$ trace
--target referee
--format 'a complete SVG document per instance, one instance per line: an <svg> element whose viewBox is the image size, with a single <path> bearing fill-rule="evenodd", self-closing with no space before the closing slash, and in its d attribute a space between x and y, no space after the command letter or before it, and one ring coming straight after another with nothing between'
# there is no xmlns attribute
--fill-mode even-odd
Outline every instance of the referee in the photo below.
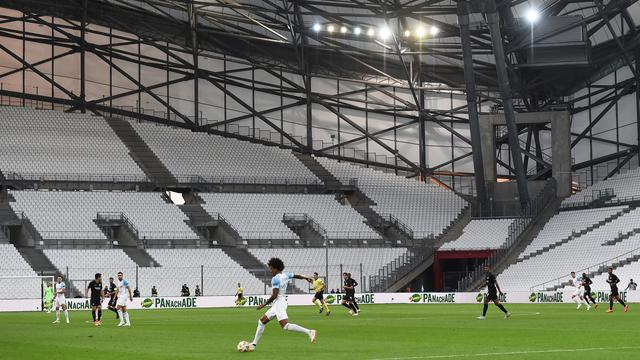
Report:
<svg viewBox="0 0 640 360"><path fill-rule="evenodd" d="M325 285L323 281L319 276L317 272L314 272L313 277L313 281L312 285L315 292L314 298L313 298L312 302L318 306L320 315L326 309L326 316L329 316L331 312L327 305L323 295L324 293Z"/></svg>

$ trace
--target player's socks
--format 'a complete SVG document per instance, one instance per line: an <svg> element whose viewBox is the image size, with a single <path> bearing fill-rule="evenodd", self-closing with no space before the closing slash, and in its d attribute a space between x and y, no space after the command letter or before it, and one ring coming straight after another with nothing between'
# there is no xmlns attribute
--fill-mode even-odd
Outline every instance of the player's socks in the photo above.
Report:
<svg viewBox="0 0 640 360"><path fill-rule="evenodd" d="M357 311L359 312L360 310L359 306L355 300L354 300L353 304Z"/></svg>
<svg viewBox="0 0 640 360"><path fill-rule="evenodd" d="M56 310L56 321L59 321L60 319L60 311L58 310Z"/></svg>
<svg viewBox="0 0 640 360"><path fill-rule="evenodd" d="M322 305L327 313L327 314L331 312L330 311L327 304L325 303L327 302L323 302Z"/></svg>
<svg viewBox="0 0 640 360"><path fill-rule="evenodd" d="M351 311L353 311L350 305L346 303L342 303L342 307L343 306L350 310Z"/></svg>
<svg viewBox="0 0 640 360"><path fill-rule="evenodd" d="M284 326L284 330L302 333L304 333L308 335L310 334L310 330L302 327L298 325L292 323L288 323Z"/></svg>
<svg viewBox="0 0 640 360"><path fill-rule="evenodd" d="M118 317L120 320L120 321L119 325L124 324L124 320L122 311L121 310L117 310Z"/></svg>
<svg viewBox="0 0 640 360"><path fill-rule="evenodd" d="M485 317L488 309L488 304L483 304L483 308L482 317Z"/></svg>
<svg viewBox="0 0 640 360"><path fill-rule="evenodd" d="M130 322L128 310L127 312L123 312L124 320L125 320L125 324L129 325L131 324Z"/></svg>
<svg viewBox="0 0 640 360"><path fill-rule="evenodd" d="M101 321L102 311L100 308L98 311L98 321Z"/></svg>
<svg viewBox="0 0 640 360"><path fill-rule="evenodd" d="M357 314L358 312L358 310L355 304L356 303L351 303L350 306L352 310L355 313L353 314Z"/></svg>
<svg viewBox="0 0 640 360"><path fill-rule="evenodd" d="M252 341L252 345L256 346L258 343L263 333L265 328L265 324L264 324L259 320L258 319L258 324L253 342Z"/></svg>
<svg viewBox="0 0 640 360"><path fill-rule="evenodd" d="M627 307L626 306L625 302L621 299L618 299L618 301L623 307Z"/></svg>
<svg viewBox="0 0 640 360"><path fill-rule="evenodd" d="M66 322L69 323L69 316L68 311L66 308L64 311L65 319L66 317Z"/></svg>
<svg viewBox="0 0 640 360"><path fill-rule="evenodd" d="M506 308L501 304L498 304L497 306L503 313L507 314L508 312Z"/></svg>
<svg viewBox="0 0 640 360"><path fill-rule="evenodd" d="M614 300L610 299L610 304L609 309L612 310L613 310L613 301Z"/></svg>
<svg viewBox="0 0 640 360"><path fill-rule="evenodd" d="M96 311L92 311L92 316L94 324L95 323L97 319L97 309Z"/></svg>

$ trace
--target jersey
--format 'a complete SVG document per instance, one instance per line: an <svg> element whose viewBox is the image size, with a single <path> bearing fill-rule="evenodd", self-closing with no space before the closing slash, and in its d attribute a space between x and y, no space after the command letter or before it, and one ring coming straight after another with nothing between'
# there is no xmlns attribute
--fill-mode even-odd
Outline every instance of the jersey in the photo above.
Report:
<svg viewBox="0 0 640 360"><path fill-rule="evenodd" d="M238 287L236 291L236 295L241 295L245 292L244 291L242 287Z"/></svg>
<svg viewBox="0 0 640 360"><path fill-rule="evenodd" d="M53 288L49 286L45 290L45 299L52 300L54 296L54 293Z"/></svg>
<svg viewBox="0 0 640 360"><path fill-rule="evenodd" d="M607 281L607 283L609 283L611 288L613 289L617 289L617 285L620 281L618 277L615 274L611 273L608 278Z"/></svg>
<svg viewBox="0 0 640 360"><path fill-rule="evenodd" d="M89 283L88 288L89 289L91 293L90 297L94 300L99 300L102 296L102 283L99 283L94 280Z"/></svg>
<svg viewBox="0 0 640 360"><path fill-rule="evenodd" d="M108 291L110 296L112 297L116 296L115 292L116 288L116 284L114 283L110 283L108 287Z"/></svg>
<svg viewBox="0 0 640 360"><path fill-rule="evenodd" d="M487 272L486 277L486 285L489 293L496 293L497 291L496 282L497 284L496 276L493 274L489 272Z"/></svg>
<svg viewBox="0 0 640 360"><path fill-rule="evenodd" d="M124 279L122 281L118 281L117 283L118 293L118 297L121 298L125 298L129 295L128 294L127 288L129 287L129 283L128 280Z"/></svg>
<svg viewBox="0 0 640 360"><path fill-rule="evenodd" d="M318 293L323 292L324 288L324 283L322 279L318 278L319 279L314 280L313 284L313 288L316 293Z"/></svg>
<svg viewBox="0 0 640 360"><path fill-rule="evenodd" d="M591 279L588 277L583 277L582 279L584 287L586 288L590 288L590 287L593 283Z"/></svg>
<svg viewBox="0 0 640 360"><path fill-rule="evenodd" d="M348 278L344 283L345 286L352 287L349 289L345 289L345 293L350 294L354 294L355 292L355 287L359 285L358 284L356 280L352 278Z"/></svg>
<svg viewBox="0 0 640 360"><path fill-rule="evenodd" d="M56 295L58 295L65 296L66 286L64 282L59 282L61 283L56 283L55 287L55 291Z"/></svg>
<svg viewBox="0 0 640 360"><path fill-rule="evenodd" d="M577 275L574 281L574 285L576 288L580 288L583 287L583 281L582 276L578 275Z"/></svg>
<svg viewBox="0 0 640 360"><path fill-rule="evenodd" d="M284 301L286 298L286 291L288 287L289 283L293 278L293 274L289 273L281 272L273 277L271 283L272 289L279 289L279 292L276 301Z"/></svg>

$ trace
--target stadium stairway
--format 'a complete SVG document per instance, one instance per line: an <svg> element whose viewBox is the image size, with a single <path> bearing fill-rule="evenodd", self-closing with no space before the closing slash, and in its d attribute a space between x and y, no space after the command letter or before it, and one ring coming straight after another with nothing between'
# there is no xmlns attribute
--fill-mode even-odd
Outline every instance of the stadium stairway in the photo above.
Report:
<svg viewBox="0 0 640 360"><path fill-rule="evenodd" d="M138 165L143 170L147 177L157 184L164 186L178 184L177 180L138 134L128 121L110 117L106 117L106 121L116 134L129 150L131 156Z"/></svg>
<svg viewBox="0 0 640 360"><path fill-rule="evenodd" d="M222 247L221 250L237 263L261 281L267 286L271 286L271 280L272 276L267 267L254 256L245 248L231 247ZM307 293L298 288L294 285L291 290L291 293L298 294L303 294Z"/></svg>
<svg viewBox="0 0 640 360"><path fill-rule="evenodd" d="M333 192L339 191L343 188L343 184L330 172L325 168L311 155L297 152L293 152L294 156L317 177L326 185L327 189Z"/></svg>
<svg viewBox="0 0 640 360"><path fill-rule="evenodd" d="M391 281L383 291L390 292L397 292L404 288L413 280L433 265L435 252L439 247L448 242L454 241L462 235L464 229L471 220L471 211L470 207L466 207L462 212L443 233L440 237L436 238L434 242L433 247L430 252L423 252L427 249L409 249L417 255L401 267L389 272ZM385 266L390 269L395 268L391 263Z"/></svg>
<svg viewBox="0 0 640 360"><path fill-rule="evenodd" d="M132 246L122 246L121 248L126 254L130 258L140 267L157 267L161 266L151 255L144 250L144 249Z"/></svg>
<svg viewBox="0 0 640 360"><path fill-rule="evenodd" d="M215 217L210 214L202 207L203 199L197 195L193 195L193 201L179 206L180 210L189 218L185 222L189 225L205 244L212 245L236 247L237 246L243 244L243 240L235 228L232 226L219 214Z"/></svg>
<svg viewBox="0 0 640 360"><path fill-rule="evenodd" d="M413 235L402 229L395 223L386 219L381 215L374 211L370 206L376 204L362 192L357 189L348 194L347 198L352 208L365 218L368 225L381 235L386 243L393 246L399 245L398 240L405 246L410 246L414 244Z"/></svg>
<svg viewBox="0 0 640 360"><path fill-rule="evenodd" d="M306 214L285 214L283 217L282 222L297 235L299 236L302 241L306 242L306 246L315 246L320 247L324 246L325 239L327 233L325 229L311 217Z"/></svg>
<svg viewBox="0 0 640 360"><path fill-rule="evenodd" d="M605 242L601 245L605 246L612 246L629 238L639 233L640 233L640 228L634 228L634 229L626 233L621 233L613 239Z"/></svg>
<svg viewBox="0 0 640 360"><path fill-rule="evenodd" d="M534 252L528 254L516 260L516 263L521 262L542 254L578 238L606 224L611 222L616 219L630 212L634 208L628 207L586 228L574 233L567 237L561 239ZM622 241L622 239L614 242L608 245L613 245L617 242Z"/></svg>

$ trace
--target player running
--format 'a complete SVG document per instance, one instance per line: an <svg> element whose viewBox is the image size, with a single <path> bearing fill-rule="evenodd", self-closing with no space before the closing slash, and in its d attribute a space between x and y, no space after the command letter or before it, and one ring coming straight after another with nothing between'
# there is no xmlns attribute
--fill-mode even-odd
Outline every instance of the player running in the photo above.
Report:
<svg viewBox="0 0 640 360"><path fill-rule="evenodd" d="M243 293L244 291L240 283L238 283L238 286L236 292L236 299L235 304L237 305L241 305L244 299Z"/></svg>
<svg viewBox="0 0 640 360"><path fill-rule="evenodd" d="M477 319L481 320L485 320L489 301L492 301L505 315L505 319L511 318L511 313L507 311L507 309L499 302L498 294L502 295L503 293L500 288L497 282L496 276L490 272L490 267L485 265L484 269L486 273L486 282L485 286L487 287L488 293L484 298L483 307L483 312L481 317L480 315Z"/></svg>
<svg viewBox="0 0 640 360"><path fill-rule="evenodd" d="M54 291L51 282L48 282L44 294L44 307L46 308L48 315L52 311L54 295Z"/></svg>
<svg viewBox="0 0 640 360"><path fill-rule="evenodd" d="M582 278L581 276L577 276L575 272L571 272L571 277L569 281L571 285L575 288L571 298L577 305L578 310L583 306L581 305L586 304L587 310L590 310L590 306L588 302L585 301L584 296L584 290Z"/></svg>
<svg viewBox="0 0 640 360"><path fill-rule="evenodd" d="M355 297L355 287L359 285L356 280L352 278L350 273L344 272L343 275L344 283L343 287L345 294L342 301L342 305L349 309L349 313L353 316L359 316L360 309L356 302Z"/></svg>
<svg viewBox="0 0 640 360"><path fill-rule="evenodd" d="M52 323L60 323L60 307L64 312L66 320L66 324L70 322L67 308L66 303L66 299L65 295L66 287L65 283L62 281L62 277L60 274L57 278L57 282L55 286L54 304L56 311L56 320Z"/></svg>
<svg viewBox="0 0 640 360"><path fill-rule="evenodd" d="M96 273L93 281L90 282L87 289L85 291L85 297L88 297L89 291L91 292L90 303L92 307L92 314L93 322L94 326L101 326L102 307L103 297L101 275L100 273Z"/></svg>
<svg viewBox="0 0 640 360"><path fill-rule="evenodd" d="M108 309L112 311L116 314L116 319L120 319L119 312L118 314L117 307L117 301L118 297L116 292L117 288L116 284L114 283L114 279L113 277L109 277L109 282L107 290L109 294L109 296Z"/></svg>
<svg viewBox="0 0 640 360"><path fill-rule="evenodd" d="M313 277L313 281L312 285L315 292L314 298L313 298L312 302L318 306L320 315L326 309L326 316L329 316L331 313L323 296L325 285L322 279L320 279L317 272L314 272Z"/></svg>
<svg viewBox="0 0 640 360"><path fill-rule="evenodd" d="M302 333L306 334L312 343L316 343L317 334L316 330L307 329L295 324L288 322L286 292L288 286L292 279L300 279L305 280L310 283L314 280L306 276L283 272L285 267L283 261L277 258L271 258L267 264L273 276L271 283L272 289L272 295L266 302L258 306L256 310L261 310L266 306L273 303L271 307L261 318L258 322L258 324L254 339L250 347L250 351L253 351L257 345L267 324L272 319L276 317L281 326L284 330Z"/></svg>
<svg viewBox="0 0 640 360"><path fill-rule="evenodd" d="M593 304L594 309L598 309L598 305L592 295L591 286L593 284L592 280L588 277L586 273L582 273L582 282L584 289L584 298L588 306L590 300Z"/></svg>
<svg viewBox="0 0 640 360"><path fill-rule="evenodd" d="M129 301L133 301L132 297L132 293L131 289L127 280L123 278L123 273L119 271L117 275L118 279L116 293L118 298L116 303L117 305L117 310L120 320L118 327L125 326L127 327L131 326L129 315L127 309L127 298Z"/></svg>
<svg viewBox="0 0 640 360"><path fill-rule="evenodd" d="M609 299L610 300L609 304L609 308L605 313L613 313L613 303L614 299L618 301L624 308L624 312L628 312L628 305L621 299L619 295L619 291L617 285L620 281L618 277L613 273L613 268L608 266L608 273L609 275L607 281L610 285L611 289Z"/></svg>

